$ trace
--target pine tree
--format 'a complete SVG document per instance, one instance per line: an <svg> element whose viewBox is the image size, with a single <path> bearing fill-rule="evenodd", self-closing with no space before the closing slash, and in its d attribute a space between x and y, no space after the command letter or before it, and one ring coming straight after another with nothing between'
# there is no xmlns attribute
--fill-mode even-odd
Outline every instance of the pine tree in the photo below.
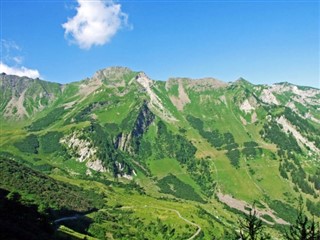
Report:
<svg viewBox="0 0 320 240"><path fill-rule="evenodd" d="M299 206L297 218L294 224L290 225L290 227L289 231L286 231L284 235L287 240L320 240L320 228L315 221L314 218L311 220L305 215L302 197L300 197L299 202Z"/></svg>
<svg viewBox="0 0 320 240"><path fill-rule="evenodd" d="M268 236L264 234L263 229L264 231L264 226L262 222L262 220L257 217L257 212L254 205L253 206L252 210L251 208L248 216L247 214L244 220L240 219L239 220L239 236L241 240L262 240L269 239L269 237Z"/></svg>

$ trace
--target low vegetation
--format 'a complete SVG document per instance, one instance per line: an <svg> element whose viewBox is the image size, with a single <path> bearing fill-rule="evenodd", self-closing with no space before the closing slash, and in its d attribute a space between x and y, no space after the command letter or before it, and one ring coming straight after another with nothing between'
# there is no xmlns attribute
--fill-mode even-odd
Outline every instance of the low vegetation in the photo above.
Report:
<svg viewBox="0 0 320 240"><path fill-rule="evenodd" d="M64 151L64 149L60 143L60 139L63 137L63 133L55 131L51 131L53 132L48 132L44 135L40 137L40 141L41 149L43 153L58 153Z"/></svg>
<svg viewBox="0 0 320 240"><path fill-rule="evenodd" d="M261 135L264 139L265 140L273 143L276 144L281 151L279 154L280 156L284 156L285 152L289 153L292 152L297 153L301 153L302 151L293 135L291 134L287 134L282 131L280 126L273 120L271 122L267 123L264 124L263 128L260 132Z"/></svg>
<svg viewBox="0 0 320 240"><path fill-rule="evenodd" d="M39 143L37 135L31 134L24 139L15 143L14 146L16 147L22 152L34 154L38 154L39 150Z"/></svg>
<svg viewBox="0 0 320 240"><path fill-rule="evenodd" d="M159 180L157 184L160 188L162 193L170 194L178 198L195 201L199 202L204 203L204 201L195 191L190 185L186 184L180 180L175 176L171 174Z"/></svg>
<svg viewBox="0 0 320 240"><path fill-rule="evenodd" d="M217 130L209 131L204 130L204 122L199 118L197 118L191 115L187 115L187 119L193 128L197 129L201 136L207 140L212 146L219 150L224 149L228 150L227 151L226 156L227 156L231 163L235 168L239 168L240 166L240 152L238 148L239 146L235 141L233 135L229 132L222 134Z"/></svg>
<svg viewBox="0 0 320 240"><path fill-rule="evenodd" d="M122 210L118 208L115 208L106 210L105 209L95 213L93 219L94 223L89 226L88 232L99 239L108 239L112 238L117 239L148 239L152 238L161 239L186 239L193 234L194 229L189 227L184 228L184 230L180 229L176 229L173 224L165 223L158 218L154 218L154 220L149 220L146 224L145 219L136 216L132 210Z"/></svg>
<svg viewBox="0 0 320 240"><path fill-rule="evenodd" d="M102 197L91 191L85 191L78 187L55 180L22 164L6 158L0 157L0 176L1 180L0 187L9 191L18 193L24 201L29 201L40 206L43 210L47 209L77 211L87 211L101 207L102 201Z"/></svg>
<svg viewBox="0 0 320 240"><path fill-rule="evenodd" d="M28 128L29 131L39 131L43 129L44 129L60 119L66 112L66 110L62 107L58 108L57 108L48 113L46 116L39 119L33 122Z"/></svg>

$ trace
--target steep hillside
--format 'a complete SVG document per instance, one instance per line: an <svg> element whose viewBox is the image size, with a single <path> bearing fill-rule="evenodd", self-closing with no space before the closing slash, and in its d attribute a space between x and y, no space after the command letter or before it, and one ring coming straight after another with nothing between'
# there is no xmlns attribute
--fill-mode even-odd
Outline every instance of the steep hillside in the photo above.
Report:
<svg viewBox="0 0 320 240"><path fill-rule="evenodd" d="M230 84L211 78L200 79L172 78L165 82L152 80L145 73L132 71L128 68L114 67L98 71L92 78L64 85L7 75L0 75L1 118L0 139L1 156L20 162L55 179L73 184L106 196L106 204L100 211L86 215L94 221L86 234L100 238L107 235L116 238L129 238L137 235L136 229L147 224L154 227L145 230L145 238L154 238L153 232L163 232L157 238L162 239L187 238L196 233L195 237L209 239L213 236L224 239L234 234L234 223L255 203L260 217L268 227L268 232L273 236L279 236L279 225L285 226L295 219L298 196L302 196L309 213L319 218L320 170L319 166L320 152L320 89L297 86L287 83L270 85L254 85L242 78ZM112 230L112 219L119 222L116 228L125 228L121 234ZM30 195L22 188L17 187L13 189L23 195ZM132 229L126 228L131 218L135 225ZM149 217L147 207L156 213ZM117 216L122 213L127 219Z"/></svg>
<svg viewBox="0 0 320 240"><path fill-rule="evenodd" d="M2 73L0 76L0 102L1 117L5 117L6 119L10 119L15 118L22 119L33 116L37 112L41 111L47 106L54 102L60 94L62 89L60 84L47 82L39 79L32 79L25 77L19 77Z"/></svg>

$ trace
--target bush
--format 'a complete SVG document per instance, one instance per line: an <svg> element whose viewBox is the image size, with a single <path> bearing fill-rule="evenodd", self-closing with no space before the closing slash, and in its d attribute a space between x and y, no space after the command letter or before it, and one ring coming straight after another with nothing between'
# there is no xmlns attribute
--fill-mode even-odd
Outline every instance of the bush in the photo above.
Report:
<svg viewBox="0 0 320 240"><path fill-rule="evenodd" d="M244 147L242 151L242 153L245 157L250 158L256 158L258 154L257 151L257 149L261 150L260 151L260 154L262 150L259 148L256 147L258 147L258 144L256 142L252 141L249 142L245 142L244 145Z"/></svg>
<svg viewBox="0 0 320 240"><path fill-rule="evenodd" d="M238 149L234 149L229 151L226 153L226 155L229 159L231 163L234 167L238 168L240 167L239 162L240 164L240 153Z"/></svg>
<svg viewBox="0 0 320 240"><path fill-rule="evenodd" d="M45 153L49 153L58 152L63 150L63 148L59 141L60 141L60 138L64 135L60 132L55 131L53 132L49 132L44 135L40 137L41 150Z"/></svg>
<svg viewBox="0 0 320 240"><path fill-rule="evenodd" d="M307 199L306 205L309 212L313 215L320 217L320 202L312 202L311 200Z"/></svg>
<svg viewBox="0 0 320 240"><path fill-rule="evenodd" d="M37 136L33 134L32 134L30 135L29 135L23 140L15 143L14 146L18 148L21 152L24 152L34 154L38 154L39 142Z"/></svg>

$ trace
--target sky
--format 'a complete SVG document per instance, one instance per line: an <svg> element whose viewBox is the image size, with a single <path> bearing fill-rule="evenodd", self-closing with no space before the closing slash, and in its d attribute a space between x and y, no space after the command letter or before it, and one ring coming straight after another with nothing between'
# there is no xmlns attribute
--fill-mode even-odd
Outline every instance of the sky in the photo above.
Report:
<svg viewBox="0 0 320 240"><path fill-rule="evenodd" d="M319 69L320 56L319 45L320 5L319 1L287 1L279 0L265 1L255 0L250 1L174 0L127 0L121 1L83 0L0 0L1 20L1 52L0 72L5 72L9 74L24 75L34 78L38 77L45 80L63 83L78 81L92 76L97 70L112 66L124 66L136 71L143 71L151 78L157 80L166 80L171 77L189 77L194 78L213 77L226 82L234 81L241 77L255 84L271 84L277 82L286 82L320 88Z"/></svg>

